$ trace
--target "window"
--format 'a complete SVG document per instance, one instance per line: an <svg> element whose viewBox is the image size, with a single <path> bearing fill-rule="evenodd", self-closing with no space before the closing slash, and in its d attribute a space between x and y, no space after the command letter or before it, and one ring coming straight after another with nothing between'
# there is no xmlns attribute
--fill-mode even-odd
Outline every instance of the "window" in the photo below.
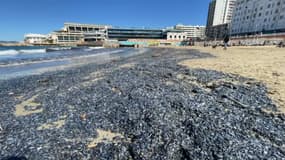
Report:
<svg viewBox="0 0 285 160"><path fill-rule="evenodd" d="M75 27L69 27L70 32L71 31L74 31L75 29Z"/></svg>
<svg viewBox="0 0 285 160"><path fill-rule="evenodd" d="M276 8L275 13L278 13L280 11L277 9Z"/></svg>
<svg viewBox="0 0 285 160"><path fill-rule="evenodd" d="M277 20L276 19L276 17L273 17L273 21Z"/></svg>
<svg viewBox="0 0 285 160"><path fill-rule="evenodd" d="M61 41L63 40L63 36L58 36L58 40Z"/></svg>

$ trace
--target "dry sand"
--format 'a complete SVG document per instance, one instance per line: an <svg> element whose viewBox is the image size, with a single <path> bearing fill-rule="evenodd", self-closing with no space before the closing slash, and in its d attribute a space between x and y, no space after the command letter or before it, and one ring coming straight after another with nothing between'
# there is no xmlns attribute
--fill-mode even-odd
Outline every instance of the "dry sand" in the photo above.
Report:
<svg viewBox="0 0 285 160"><path fill-rule="evenodd" d="M44 110L41 108L37 108L41 106L41 104L36 102L35 103L35 99L39 96L37 95L35 95L29 99L26 100L21 103L16 105L15 108L15 113L14 113L16 117L23 116L25 116L33 114L42 112ZM26 109L26 107L30 107L30 110Z"/></svg>
<svg viewBox="0 0 285 160"><path fill-rule="evenodd" d="M201 52L205 52L210 53L217 58L211 58L191 60L187 60L180 62L180 64L188 67L195 68L199 68L215 70L220 71L227 73L237 74L246 77L253 78L266 84L269 89L269 95L280 108L281 112L285 113L285 49L273 47L232 47L225 51L221 48L213 49L209 47L206 48L202 47L191 47L192 49L196 49Z"/></svg>
<svg viewBox="0 0 285 160"><path fill-rule="evenodd" d="M115 140L116 137L123 138L124 138L121 134L117 133L114 133L110 131L106 131L99 129L97 129L98 136L92 140L92 141L88 146L88 148L94 148L100 143L116 143L120 141Z"/></svg>

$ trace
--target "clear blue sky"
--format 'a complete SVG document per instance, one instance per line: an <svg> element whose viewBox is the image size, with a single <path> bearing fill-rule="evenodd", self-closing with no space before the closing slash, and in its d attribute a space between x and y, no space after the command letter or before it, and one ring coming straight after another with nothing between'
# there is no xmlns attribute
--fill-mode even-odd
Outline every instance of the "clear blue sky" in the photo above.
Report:
<svg viewBox="0 0 285 160"><path fill-rule="evenodd" d="M172 26L178 23L198 25L205 25L209 0L1 0L0 11L0 40L13 40L22 41L24 33L40 33L45 34L57 29L63 28L63 22L73 22L97 24L109 24L114 26L145 27L160 27Z"/></svg>

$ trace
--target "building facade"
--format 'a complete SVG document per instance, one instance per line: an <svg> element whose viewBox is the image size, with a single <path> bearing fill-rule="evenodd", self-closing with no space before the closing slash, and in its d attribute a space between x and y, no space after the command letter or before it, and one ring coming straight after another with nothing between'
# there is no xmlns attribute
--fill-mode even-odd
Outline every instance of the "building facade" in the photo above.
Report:
<svg viewBox="0 0 285 160"><path fill-rule="evenodd" d="M166 36L163 30L161 29L152 29L134 28L109 28L107 32L108 32L108 38L111 39L123 40L134 39L164 39Z"/></svg>
<svg viewBox="0 0 285 160"><path fill-rule="evenodd" d="M213 26L228 23L230 23L232 18L232 14L235 6L236 0L212 0L209 5L208 14L207 26Z"/></svg>
<svg viewBox="0 0 285 160"><path fill-rule="evenodd" d="M223 24L217 25L209 27L208 28L207 32L208 34L208 38L212 40L220 40L224 38L229 32L229 24L227 23Z"/></svg>
<svg viewBox="0 0 285 160"><path fill-rule="evenodd" d="M54 41L52 42L57 44L66 43L64 44L73 43L85 43L92 42L103 41L107 39L108 38L108 34L107 29L111 27L112 26L102 25L89 24L69 23L65 23L63 29L59 31L54 31L51 35L51 40Z"/></svg>
<svg viewBox="0 0 285 160"><path fill-rule="evenodd" d="M233 19L231 25L231 33L233 36L240 35L248 35L278 33L285 32L285 0L237 0L236 7L233 14Z"/></svg>
<svg viewBox="0 0 285 160"><path fill-rule="evenodd" d="M26 34L24 37L24 42L28 44L38 44L47 43L48 36L47 35L39 34Z"/></svg>
<svg viewBox="0 0 285 160"><path fill-rule="evenodd" d="M215 12L216 2L216 0L212 0L209 4L208 13L207 22L207 26L206 24L207 28L213 26Z"/></svg>
<svg viewBox="0 0 285 160"><path fill-rule="evenodd" d="M167 33L167 40L182 41L189 39L186 37L188 37L188 33L187 32L175 31L170 31L168 32Z"/></svg>
<svg viewBox="0 0 285 160"><path fill-rule="evenodd" d="M181 31L187 33L187 39L204 39L205 37L205 33L206 27L204 26L199 26L185 25L179 24L175 26L174 25L174 30Z"/></svg>
<svg viewBox="0 0 285 160"><path fill-rule="evenodd" d="M237 0L213 0L209 3L208 16L207 21L206 36L211 39L214 38L223 38L212 34L219 32L228 31L228 29L224 29L224 26L228 26L229 25L225 25L230 23L232 19L232 15L235 7L236 1ZM223 33L221 34L217 34L220 35L224 35L229 33ZM218 31L218 29L223 29L220 31Z"/></svg>

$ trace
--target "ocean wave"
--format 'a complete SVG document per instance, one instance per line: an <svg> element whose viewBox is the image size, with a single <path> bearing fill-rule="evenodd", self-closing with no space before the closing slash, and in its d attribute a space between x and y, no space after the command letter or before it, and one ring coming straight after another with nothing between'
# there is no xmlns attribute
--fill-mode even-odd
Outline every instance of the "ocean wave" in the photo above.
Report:
<svg viewBox="0 0 285 160"><path fill-rule="evenodd" d="M19 50L19 53L46 53L46 49L33 49L31 50Z"/></svg>
<svg viewBox="0 0 285 160"><path fill-rule="evenodd" d="M70 50L73 48L71 47L56 47L54 48L47 48L46 51L49 52L54 52L59 51Z"/></svg>
<svg viewBox="0 0 285 160"><path fill-rule="evenodd" d="M2 50L4 51L0 51L0 56L11 55L16 55L20 53L16 50Z"/></svg>
<svg viewBox="0 0 285 160"><path fill-rule="evenodd" d="M104 47L89 47L86 49L83 50L86 51L91 51L95 50L104 49Z"/></svg>
<svg viewBox="0 0 285 160"><path fill-rule="evenodd" d="M46 51L46 49L39 49L23 50L16 50L10 49L12 50L4 50L0 51L0 56L5 56L14 55L23 54L27 53L25 54L40 53L45 53Z"/></svg>

